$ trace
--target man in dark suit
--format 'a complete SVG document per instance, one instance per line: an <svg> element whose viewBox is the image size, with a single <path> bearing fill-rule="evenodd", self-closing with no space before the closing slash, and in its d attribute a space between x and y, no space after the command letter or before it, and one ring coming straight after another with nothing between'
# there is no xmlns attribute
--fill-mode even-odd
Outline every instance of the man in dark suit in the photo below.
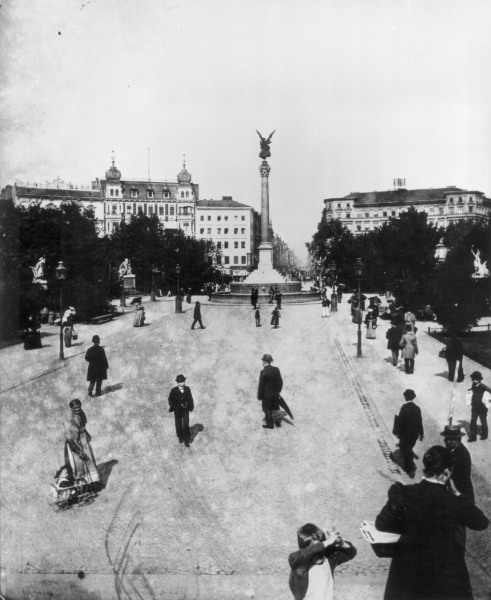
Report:
<svg viewBox="0 0 491 600"><path fill-rule="evenodd" d="M474 496L473 485L471 479L471 471L472 463L469 451L462 443L462 438L465 434L461 430L459 426L453 425L447 425L441 434L444 438L445 447L450 450L452 457L453 467L451 479L454 483L457 490L460 494L474 504Z"/></svg>
<svg viewBox="0 0 491 600"><path fill-rule="evenodd" d="M85 360L89 363L87 375L87 381L89 381L88 395L93 397L94 384L96 387L96 391L95 396L101 396L102 394L101 389L102 381L107 379L107 369L109 368L107 358L104 350L100 345L100 339L98 335L94 335L92 341L94 345L88 349L85 356Z"/></svg>
<svg viewBox="0 0 491 600"><path fill-rule="evenodd" d="M421 412L420 408L412 402L416 396L415 392L411 389L406 389L403 394L406 402L401 408L398 419L396 434L399 439L399 447L404 459L404 467L410 477L414 479L416 468L413 457L413 449L418 438L422 441L424 436Z"/></svg>
<svg viewBox="0 0 491 600"><path fill-rule="evenodd" d="M270 354L264 354L261 360L263 361L263 368L260 374L257 396L258 400L262 400L262 407L265 417L265 421L264 428L274 429L274 424L272 410L279 410L279 400L283 385L283 382L279 368L272 366L273 359Z"/></svg>
<svg viewBox="0 0 491 600"><path fill-rule="evenodd" d="M174 412L176 433L180 444L184 442L186 447L190 447L189 413L194 410L194 402L190 388L185 385L186 378L183 374L179 374L176 378L177 385L171 389L168 399L169 405L169 412Z"/></svg>
<svg viewBox="0 0 491 600"><path fill-rule="evenodd" d="M486 440L488 437L488 430L487 417L488 409L483 400L483 396L485 392L491 393L491 388L482 383L483 377L481 373L475 370L470 376L472 383L471 390L472 392L471 407L470 434L468 440L470 442L475 442L477 438L477 419L479 418L481 422L481 440Z"/></svg>

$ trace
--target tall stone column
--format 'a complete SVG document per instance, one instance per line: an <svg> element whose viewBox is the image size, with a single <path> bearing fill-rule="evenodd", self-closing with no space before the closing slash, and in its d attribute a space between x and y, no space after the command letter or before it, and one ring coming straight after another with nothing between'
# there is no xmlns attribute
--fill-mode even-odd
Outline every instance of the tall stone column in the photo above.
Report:
<svg viewBox="0 0 491 600"><path fill-rule="evenodd" d="M263 160L259 168L261 177L261 243L259 247L259 263L262 269L268 270L273 269L273 245L269 238L269 225L270 221L269 216L269 179L270 167L266 160Z"/></svg>

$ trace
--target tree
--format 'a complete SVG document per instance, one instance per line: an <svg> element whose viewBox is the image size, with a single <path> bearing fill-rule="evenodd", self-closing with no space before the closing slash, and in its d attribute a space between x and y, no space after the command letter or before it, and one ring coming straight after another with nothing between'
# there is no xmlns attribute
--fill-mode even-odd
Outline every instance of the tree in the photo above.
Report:
<svg viewBox="0 0 491 600"><path fill-rule="evenodd" d="M458 222L449 226L444 235L444 243L449 249L444 264L440 265L437 271L433 295L431 303L440 324L446 329L463 331L476 324L480 317L489 313L489 278L477 279L473 278L474 269L472 249L480 251L482 261L488 260L490 253L491 228L489 219L487 222L472 223L468 222Z"/></svg>
<svg viewBox="0 0 491 600"><path fill-rule="evenodd" d="M56 278L55 270L60 260L64 262L67 272L67 279L64 284L64 309L69 305L75 306L79 318L87 318L104 310L107 304L107 288L104 284L104 259L101 250L103 242L97 235L94 216L91 212L81 214L78 206L72 203L60 206L60 209L44 208L34 205L27 208L17 208L7 201L1 206L5 217L2 221L2 236L5 246L3 254L6 270L6 278L13 284L9 293L14 296L18 309L18 315L12 319L16 323L9 328L11 334L20 327L31 312L38 315L41 309L45 306L57 312L59 308L59 283ZM31 267L35 265L42 256L45 260L45 276L47 289L33 282Z"/></svg>

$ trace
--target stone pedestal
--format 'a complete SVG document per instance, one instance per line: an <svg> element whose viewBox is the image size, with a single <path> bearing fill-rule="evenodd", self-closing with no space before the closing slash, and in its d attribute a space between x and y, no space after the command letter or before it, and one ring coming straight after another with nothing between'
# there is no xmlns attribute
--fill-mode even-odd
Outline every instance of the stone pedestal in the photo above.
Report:
<svg viewBox="0 0 491 600"><path fill-rule="evenodd" d="M136 289L135 288L135 276L133 275L124 275L123 278L123 289L125 292Z"/></svg>

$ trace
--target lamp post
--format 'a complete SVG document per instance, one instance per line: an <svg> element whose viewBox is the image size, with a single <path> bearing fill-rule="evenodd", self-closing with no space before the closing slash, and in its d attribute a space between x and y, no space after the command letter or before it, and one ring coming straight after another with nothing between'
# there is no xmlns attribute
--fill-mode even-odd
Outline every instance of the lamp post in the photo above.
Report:
<svg viewBox="0 0 491 600"><path fill-rule="evenodd" d="M175 302L175 313L182 313L182 298L180 294L180 276L181 268L179 264L177 264L175 270L176 270L177 278L177 292Z"/></svg>
<svg viewBox="0 0 491 600"><path fill-rule="evenodd" d="M336 265L335 261L331 261L329 268L331 273L332 283L331 306L330 308L331 312L337 312L337 301L336 282L337 284L336 277Z"/></svg>
<svg viewBox="0 0 491 600"><path fill-rule="evenodd" d="M62 261L59 261L59 266L55 269L56 277L60 283L60 331L59 335L60 341L60 345L59 356L60 360L64 360L63 339L63 281L65 281L66 277L67 270Z"/></svg>
<svg viewBox="0 0 491 600"><path fill-rule="evenodd" d="M156 300L155 278L161 272L158 268L157 266L153 266L152 271L152 284L151 297L151 301L155 302Z"/></svg>
<svg viewBox="0 0 491 600"><path fill-rule="evenodd" d="M355 272L358 282L358 328L357 351L357 357L362 357L361 336L361 324L362 320L361 303L361 279L363 271L363 263L361 258L358 258L355 264Z"/></svg>

